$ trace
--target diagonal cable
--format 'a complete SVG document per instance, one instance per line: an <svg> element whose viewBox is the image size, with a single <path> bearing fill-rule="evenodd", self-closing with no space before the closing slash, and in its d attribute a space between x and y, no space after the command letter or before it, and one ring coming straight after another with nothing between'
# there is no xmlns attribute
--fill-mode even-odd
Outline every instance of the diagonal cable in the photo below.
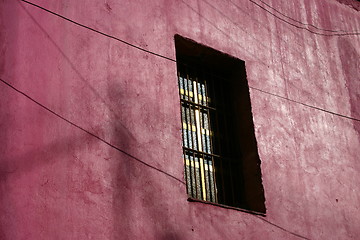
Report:
<svg viewBox="0 0 360 240"><path fill-rule="evenodd" d="M102 138L89 131L75 123L62 116L56 112L47 107L30 96L24 92L18 89L6 81L0 78L0 81L7 86L15 91L28 99L32 102L49 112L59 118L71 125L75 127L93 137L107 145L112 148L118 151L144 165L157 171L162 173L171 178L183 184L185 184L185 182L159 168L155 167L136 157L130 154L109 142Z"/></svg>
<svg viewBox="0 0 360 240"><path fill-rule="evenodd" d="M176 62L176 60L148 50L128 42L117 37L104 33L100 31L77 22L45 8L31 2L24 0L18 0L26 3L36 7L58 17L59 17L74 24L92 31L94 32L118 41L136 49L173 62ZM294 103L300 104L307 107L321 111L341 117L356 121L360 121L359 119L348 116L331 111L321 108L304 103L282 96L273 93L257 88L249 86L249 88L274 96L290 101ZM298 26L291 23L277 16L260 5L252 0L248 0L273 15L279 19L288 23L298 28L304 29L315 34L327 36L333 36L356 35L360 35L360 33L346 33L340 34L342 33L336 34L324 34L315 32L309 29Z"/></svg>
<svg viewBox="0 0 360 240"><path fill-rule="evenodd" d="M173 59L157 53L151 51L121 39L116 37L100 31L80 23L79 23L64 16L49 10L43 7L28 1L24 0L18 0L24 2L38 8L43 10L51 14L70 22L81 27L85 28L89 30L97 33L107 37L123 43L127 45L142 51L161 58L175 62L177 61Z"/></svg>
<svg viewBox="0 0 360 240"><path fill-rule="evenodd" d="M285 17L293 21L305 26L309 26L321 31L334 32L339 32L351 34L355 33L358 34L358 32L350 32L343 30L334 30L321 28L316 26L312 24L306 23L304 23L285 14L278 10L274 7L267 3L262 0L257 0L259 1L271 9L278 13L284 17Z"/></svg>
<svg viewBox="0 0 360 240"><path fill-rule="evenodd" d="M360 32L346 33L331 33L333 34L327 33L321 33L317 32L305 27L299 26L288 21L278 16L272 12L267 9L256 2L252 0L248 0L263 10L267 12L276 18L287 24L288 24L296 28L305 30L309 32L317 35L326 36L360 36Z"/></svg>

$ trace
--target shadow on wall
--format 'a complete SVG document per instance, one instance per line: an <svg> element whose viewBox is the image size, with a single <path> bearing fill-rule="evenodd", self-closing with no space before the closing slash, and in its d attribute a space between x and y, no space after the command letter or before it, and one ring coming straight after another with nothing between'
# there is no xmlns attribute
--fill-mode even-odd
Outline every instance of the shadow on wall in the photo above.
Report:
<svg viewBox="0 0 360 240"><path fill-rule="evenodd" d="M137 227L144 223L150 226L154 231L154 239L179 239L174 229L174 225L169 222L169 215L165 209L161 208L161 192L152 190L157 188L156 184L157 178L151 179L152 173L156 176L164 174L160 172L152 172L155 168L152 169L135 161L128 156L124 155L125 151L131 153L136 147L136 140L126 128L122 125L123 110L117 103L126 102L125 97L115 92L122 89L120 85L109 86L109 95L113 94L117 101L108 103L90 84L80 73L75 66L51 37L47 32L25 8L21 6L33 21L44 33L60 54L76 73L81 81L88 86L88 90L100 101L104 103L112 114L113 126L113 141L114 145L124 149L124 153L118 152L118 159L122 159L116 163L118 165L114 170L114 217L114 239L131 239L132 233L142 234L142 230ZM41 152L37 149L32 150L23 155L17 156L7 159L0 159L0 215L5 210L12 214L7 203L6 194L9 186L5 185L12 173L22 174L47 164L53 163L51 156L55 155L60 156L68 154L68 142L83 142L83 137L89 138L88 133L92 136L112 147L112 145L99 138L67 120L63 119L88 134L80 135L75 141L74 136L70 136L51 143L47 146L43 146ZM0 219L0 239L7 239L5 233L9 231L3 223L6 223L6 219ZM7 139L8 132L3 129L1 125L0 136L6 136L2 139ZM26 162L28 155L36 157L36 161ZM1 113L5 113L11 109L6 107L1 109ZM0 89L1 96L6 96L7 92ZM0 144L0 153L6 146ZM117 107L111 110L111 106ZM133 210L132 206L138 207ZM131 106L129 103L125 106ZM10 119L3 118L7 121Z"/></svg>
<svg viewBox="0 0 360 240"><path fill-rule="evenodd" d="M344 38L339 38L338 43L339 52L347 88L349 93L351 109L351 117L359 119L360 117L360 103L359 105L360 99L360 56L355 47L351 43L350 41ZM356 130L360 135L360 123L355 121L354 124Z"/></svg>
<svg viewBox="0 0 360 240"><path fill-rule="evenodd" d="M23 3L19 2L18 4L31 19L34 24L38 27L38 29L42 31L44 35L46 35L48 40L59 53L68 64L78 77L77 80L80 80L86 87L87 94L91 96L90 92L94 98L96 98L97 101L102 102L113 115L116 115L116 109L112 109L110 105L106 100L96 89L81 73L76 66L76 65L65 52L62 48L63 47L59 46L49 33L36 19L26 8ZM130 133L129 131L119 124L119 127L122 127L124 132ZM130 137L134 140L134 137L131 135L127 136ZM121 116L115 116L119 118Z"/></svg>
<svg viewBox="0 0 360 240"><path fill-rule="evenodd" d="M351 43L350 41L345 38L338 38L338 45L339 53L341 61L346 84L349 93L351 112L351 117L355 118L360 119L360 56L355 47ZM360 142L360 121L353 121L354 128L357 133L359 141Z"/></svg>
<svg viewBox="0 0 360 240"><path fill-rule="evenodd" d="M341 3L349 6L358 11L360 11L360 4L359 0L355 1L356 0L335 0Z"/></svg>
<svg viewBox="0 0 360 240"><path fill-rule="evenodd" d="M9 163L4 156L9 152L8 144L8 140L11 134L11 127L14 121L11 115L12 110L10 104L14 98L13 92L6 86L2 83L0 83L0 157L0 239L7 239L8 231L6 212L11 212L8 199L8 189L12 187L6 182L8 174L10 168ZM8 67L17 60L16 48L8 47L11 45L17 45L19 29L19 15L17 5L4 1L0 1L0 74L0 78L7 78L8 76L12 76L16 74L14 66Z"/></svg>
<svg viewBox="0 0 360 240"><path fill-rule="evenodd" d="M10 134L11 120L9 118L10 114L8 114L10 110L10 106L7 104L11 101L9 99L11 94L4 84L0 83L0 95L2 99L0 102L0 137L1 141L0 146L0 239L7 239L6 236L7 227L6 224L5 214L9 209L7 203L8 203L7 198L7 191L10 187L6 182L7 176L9 171L8 161L3 157L7 154L8 144L7 138L8 139ZM6 101L3 100L6 99Z"/></svg>
<svg viewBox="0 0 360 240"><path fill-rule="evenodd" d="M175 229L170 217L169 210L166 205L160 186L160 182L164 174L136 161L120 152L117 152L114 163L112 188L113 186L113 227L114 233L112 237L114 240L121 239L133 239L138 238L143 234L143 239L176 240L181 239ZM119 109L119 113L112 116L113 131L112 143L124 150L129 154L135 156L140 151L146 151L145 149L139 150L136 141L128 137L131 135L122 133L121 129L123 128L121 121L132 122L131 118L131 114L134 102L131 104L132 99L127 96L129 92L122 83L110 83L108 87L108 96L112 105ZM151 162L150 155L146 161ZM171 184L173 179L169 179Z"/></svg>

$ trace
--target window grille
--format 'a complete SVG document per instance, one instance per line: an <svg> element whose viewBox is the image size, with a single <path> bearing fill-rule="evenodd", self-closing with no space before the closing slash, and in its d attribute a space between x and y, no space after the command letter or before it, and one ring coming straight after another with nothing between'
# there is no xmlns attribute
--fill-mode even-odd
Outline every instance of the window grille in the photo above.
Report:
<svg viewBox="0 0 360 240"><path fill-rule="evenodd" d="M264 213L265 209L265 200L261 177L260 160L257 151L257 147L252 119L249 91L246 80L245 63L215 50L198 44L191 40L175 35L175 41L178 75L178 82L180 98L183 147L184 171L188 196L193 199Z"/></svg>
<svg viewBox="0 0 360 240"><path fill-rule="evenodd" d="M183 67L178 77L179 83L179 88L181 103L182 129L183 135L183 153L185 161L185 171L187 186L187 190L190 197L212 202L217 202L216 185L214 170L214 160L220 156L215 155L213 148L214 147L213 132L210 121L210 116L215 114L216 109L210 105L211 101L211 97L208 84L206 80L192 74Z"/></svg>

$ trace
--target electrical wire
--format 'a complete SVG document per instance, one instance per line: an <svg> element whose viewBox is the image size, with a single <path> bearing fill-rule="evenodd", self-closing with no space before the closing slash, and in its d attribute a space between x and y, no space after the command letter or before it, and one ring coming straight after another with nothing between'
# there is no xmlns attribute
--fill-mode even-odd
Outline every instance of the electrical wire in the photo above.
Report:
<svg viewBox="0 0 360 240"><path fill-rule="evenodd" d="M216 7L207 1L205 0L200 0L210 6L212 8L220 14L220 15L228 20L237 27L237 28L246 33L248 33L245 29L241 27L238 23L234 21L224 13L221 11ZM261 22L256 18L244 10L231 0L227 0L240 11L241 11L247 15L255 21L256 21L271 34L275 32L267 25ZM178 0L181 1L193 11L199 15L200 17L204 19L216 29L226 36L228 39L233 41L237 43L233 38L220 29L213 23L208 19L193 8L182 0ZM249 36L256 41L259 45L272 51L271 47L270 47L262 42L264 41L260 41L255 37L250 34ZM315 66L319 68L323 67L325 64L324 60L318 58L318 62L314 63ZM289 48L288 50L290 54L294 53L295 54L304 54L298 50L296 49L298 48ZM253 57L255 57L258 62L266 66L270 66L266 63L257 58L253 54L249 52ZM300 71L300 69L299 68L294 66L290 66L292 69ZM285 39L282 38L284 37L279 35L281 40L285 43L287 43ZM284 71L283 74L279 74L279 76L285 78L284 75ZM311 49L314 51L317 49L313 48ZM326 93L330 93L327 90ZM247 49L244 50L247 51ZM282 58L282 54L279 55L281 55ZM281 53L281 49L280 52Z"/></svg>
<svg viewBox="0 0 360 240"><path fill-rule="evenodd" d="M100 137L67 119L39 102L22 91L18 89L6 81L1 78L0 79L1 82L21 95L25 97L35 104L64 121L69 124L73 126L102 142L112 148L120 152L142 164L155 170L160 172L182 184L185 185L187 184L185 182L170 174L145 162L136 157L135 157L116 146L112 144ZM241 211L251 213L258 218L288 233L300 238L309 240L309 239L297 233L288 230L270 221L260 217L258 213L243 209L236 209ZM230 209L233 207L223 206Z"/></svg>
<svg viewBox="0 0 360 240"><path fill-rule="evenodd" d="M336 33L332 34L322 33L316 32L312 30L305 27L299 26L288 21L278 16L267 9L256 2L252 0L249 0L249 1L257 6L270 14L276 18L296 28L305 30L309 32L317 35L326 36L360 36L360 32L346 33Z"/></svg>
<svg viewBox="0 0 360 240"><path fill-rule="evenodd" d="M288 16L278 10L262 0L257 0L259 1L276 12L285 17L293 21L303 25L305 26L309 26L321 31L332 32L340 32L352 34L354 33L359 34L358 32L350 32L343 30L333 30L321 28L316 26L312 24L306 23L304 23L298 20Z"/></svg>
<svg viewBox="0 0 360 240"><path fill-rule="evenodd" d="M148 53L155 56L174 62L176 62L176 60L162 55L148 50L135 45L119 38L102 32L70 19L47 9L38 5L25 0L18 0L26 3L43 10L51 14L61 18L74 24L92 31L120 42L144 52ZM290 101L294 103L300 104L307 107L321 111L338 116L344 118L360 122L360 119L355 118L351 117L331 111L321 108L304 103L295 100L279 95L257 88L249 86L249 88L268 94L277 97ZM248 0L252 2L254 1L250 0Z"/></svg>
<svg viewBox="0 0 360 240"><path fill-rule="evenodd" d="M37 101L25 93L16 88L10 84L6 81L0 78L0 81L12 89L25 97L42 108L56 116L71 125L104 143L105 144L146 166L158 171L183 184L185 184L185 182L173 176L166 172L151 165L128 153L116 146L98 136L93 133L74 123ZM61 18L74 24L92 31L123 43L129 46L161 58L174 62L176 62L176 60L148 50L130 43L126 41L108 34L102 32L87 26L74 21L61 15L35 4L24 0L19 0L21 1L39 8L49 13ZM340 114L317 107L300 102L272 93L265 91L261 89L249 86L249 88L277 97L311 108L331 114L356 121L360 121L360 119L354 118ZM311 31L311 30L289 23L285 20L280 18L267 10L253 1L249 0L250 1L279 19L295 27L304 29L315 34L326 36L336 36L355 35L359 35L360 33L327 34L323 34ZM309 239L296 233L290 232L282 227L275 224L265 219L258 217L260 219L270 224L290 233L296 236L305 239ZM327 30L318 28L310 24L306 24L299 22L300 23L304 25L308 25L313 27L319 30L335 32L337 30ZM298 22L293 19L291 20Z"/></svg>
<svg viewBox="0 0 360 240"><path fill-rule="evenodd" d="M284 231L289 233L299 238L305 239L306 240L310 240L310 239L299 234L294 232L292 232L272 222L264 218L257 215L254 216L261 220Z"/></svg>
<svg viewBox="0 0 360 240"><path fill-rule="evenodd" d="M142 164L155 170L160 172L182 184L185 185L187 184L185 182L170 174L145 162L134 156L128 153L116 146L112 144L100 137L67 119L39 102L24 92L18 89L17 88L1 78L0 79L1 82L21 95L25 97L35 104L52 114L69 124L73 126L102 142L112 148L120 152ZM259 213L244 209L236 209L243 212L252 213L256 217L288 233L300 238L309 240L309 239L297 233L292 232L274 223L259 216L258 217ZM222 206L227 208L232 209L232 207L226 206Z"/></svg>
<svg viewBox="0 0 360 240"><path fill-rule="evenodd" d="M51 109L42 104L24 92L18 89L6 81L1 78L0 77L0 81L7 86L28 99L32 102L64 121L73 126L102 142L112 148L118 151L144 165L162 173L171 178L185 185L185 182L166 172L165 171L153 166L138 158L130 154L109 142L91 132L71 121L62 116Z"/></svg>
<svg viewBox="0 0 360 240"><path fill-rule="evenodd" d="M281 98L288 101L302 105L307 107L310 108L314 109L327 113L351 120L360 122L360 119L355 118L351 117L341 114L331 111L321 108L307 104L291 99L280 95L265 91L261 89L254 87L249 86L249 88L253 89L257 91L271 95L276 97Z"/></svg>
<svg viewBox="0 0 360 240"><path fill-rule="evenodd" d="M137 49L142 51L156 56L162 58L175 62L177 61L173 59L157 53L150 51L146 49L133 44L121 39L105 33L85 25L77 22L59 14L45 8L34 3L24 0L18 0L43 10L51 14L70 22L74 24L92 31L112 39L116 40L125 44L129 46Z"/></svg>

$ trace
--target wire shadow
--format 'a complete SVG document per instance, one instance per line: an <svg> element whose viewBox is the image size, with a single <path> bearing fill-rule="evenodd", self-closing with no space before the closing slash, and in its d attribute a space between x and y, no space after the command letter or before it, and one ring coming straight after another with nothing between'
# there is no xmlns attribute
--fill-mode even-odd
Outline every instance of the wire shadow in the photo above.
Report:
<svg viewBox="0 0 360 240"><path fill-rule="evenodd" d="M187 7L198 15L219 31L234 42L239 46L249 53L252 56L256 58L256 57L233 39L228 34L218 27L211 21L204 16L198 11L188 4L182 0L178 0L184 3ZM316 109L329 113L342 117L349 118L354 120L354 118L348 117L341 114L335 113L336 112L326 110L318 107L303 103L301 103L295 100L291 100L291 99L287 97L283 97L277 94L275 94L253 87L249 87L261 92L266 93L270 95L276 96L281 98L286 99L292 102L300 103L300 104L311 108ZM250 17L255 21L256 21L263 27L270 32L272 30L266 27L260 22L252 16L247 12L242 9L236 4L229 0L230 3L236 7L236 8L244 13ZM204 0L200 0L207 4L218 12L224 17L228 19L230 21L240 29L246 33L247 33L244 29L240 28L238 24L234 22L228 17L214 6ZM279 73L275 73L281 77L286 81L287 81L287 77L283 74ZM299 90L308 92L309 93L310 92L299 88L293 84L292 83L292 87ZM265 66L268 66L268 64L262 61L258 58L256 59ZM310 98L311 101L315 101L311 94L308 94L307 98ZM253 36L252 38L266 48L268 48L255 38ZM323 65L321 66L317 64L314 64L318 67L321 68L324 66L324 62L320 60L320 61ZM294 70L300 70L298 69L293 67L289 67ZM285 41L281 38L280 38L283 43ZM326 92L330 95L330 94L327 90ZM296 52L299 53L300 55L300 52Z"/></svg>
<svg viewBox="0 0 360 240"><path fill-rule="evenodd" d="M70 59L64 52L57 43L53 40L49 34L41 25L32 15L20 2L19 4L22 8L32 20L36 26L40 29L53 45L59 52L64 58L71 68L77 75L82 82L86 84L86 85L97 98L110 110L112 114L119 118L119 117L114 110L110 105L97 91L82 75ZM136 141L135 137L131 134L129 130L127 130L125 126L120 123L118 123L122 126L123 130L130 136L128 137L135 141Z"/></svg>
<svg viewBox="0 0 360 240"><path fill-rule="evenodd" d="M151 54L158 57L166 59L171 61L176 62L174 59L170 58L154 52L150 51L146 49L130 43L121 39L108 34L102 32L95 29L79 23L63 16L38 5L28 1L24 0L18 0L43 10L51 14L61 18L74 24L92 31L112 39L116 40L125 44L132 47L144 52Z"/></svg>
<svg viewBox="0 0 360 240"><path fill-rule="evenodd" d="M70 19L64 17L58 14L37 5L24 0L19 0L27 3L43 10L61 18L65 20L73 23L81 27L83 27L90 30L105 36L124 43L130 46L134 47L138 49L174 62L176 62L176 60L163 56L159 54L155 53L149 51L138 47L132 44L125 42L125 41L107 34L103 33L99 31L86 26L82 24L76 22ZM202 18L204 19L211 25L223 34L229 38L232 39L228 34L219 28L213 23L185 2L181 0L179 1L181 1L189 8L196 13ZM269 92L258 89L260 91L264 93L267 93L271 95L280 97L285 99L289 98L283 97L279 95L270 93ZM321 109L317 107L306 104L302 104L302 105L311 107L317 109ZM97 96L101 98L99 94L96 92L94 88L87 83L86 83L97 94ZM257 59L261 63L266 66L268 66L267 63L263 62L258 57ZM242 9L237 6L237 5L230 1L230 2L240 10L243 11ZM250 55L256 58L256 56L245 49ZM324 111L329 113L333 113L333 112L322 109ZM75 71L77 71L73 64L71 64ZM279 74L278 75L284 78L286 76ZM343 115L335 113L334 114L339 116L343 116ZM236 44L239 46L243 48L240 44ZM65 58L67 58L68 59L65 54L63 54ZM52 41L53 41L50 37L48 38ZM296 102L298 102L294 100L290 101ZM82 80L86 81L83 77ZM300 89L295 86L294 87L298 89ZM60 51L62 50L58 47ZM47 32L44 29L45 33ZM235 42L237 41L231 40ZM56 46L57 46L55 42L54 42ZM303 89L300 90L304 91ZM255 89L257 88L252 88ZM105 103L107 102L102 102Z"/></svg>
<svg viewBox="0 0 360 240"><path fill-rule="evenodd" d="M309 32L317 35L326 36L353 36L360 35L360 33L356 32L350 33L321 33L317 32L305 27L299 26L288 21L278 16L256 2L252 0L249 0L249 1L257 6L270 14L276 18L296 28L305 30Z"/></svg>
<svg viewBox="0 0 360 240"><path fill-rule="evenodd" d="M57 113L37 101L25 93L19 90L4 80L0 78L0 81L17 92L18 93L22 95L34 103L55 116L71 125L76 128L84 132L103 143L108 146L120 152L143 165L153 169L175 180L180 183L185 184L184 181L164 171L163 170L153 166L138 158L130 154L123 150L91 132L76 124Z"/></svg>
<svg viewBox="0 0 360 240"><path fill-rule="evenodd" d="M349 96L349 99L351 115L354 116L354 123L354 128L357 133L359 141L360 143L360 120L355 119L355 117L360 117L360 78L359 80L360 72L360 55L357 50L349 40L345 39L338 39L338 45L339 53L344 75L345 80ZM359 168L360 170L360 163Z"/></svg>
<svg viewBox="0 0 360 240"><path fill-rule="evenodd" d="M253 16L232 1L230 0L227 1L231 4L238 10L245 14L259 24L259 26L271 33L273 32L271 28L270 28L265 24L261 22ZM245 33L247 33L244 29L240 27L238 23L231 19L224 13L214 6L207 1L205 0L201 0L211 7L225 18L232 22L232 23L240 29ZM252 37L255 41L266 49L272 50L272 49L254 37ZM319 59L320 65L315 62L313 64L316 66L320 69L325 66L325 65L324 61L319 58L318 61ZM303 52L298 51L297 48L289 48L290 52L291 53L295 53L301 55L299 56L303 56ZM288 26L289 31L298 37L301 37L301 34L299 34ZM292 69L299 72L299 68L296 68L292 66L288 65L288 68ZM288 44L280 35L279 40L285 44ZM284 79L288 78L283 74L276 73ZM316 47L310 45L311 48L314 52L316 49ZM303 47L302 46L295 41L295 45L296 43L299 47ZM293 84L292 83L292 87L299 89L298 87L297 87ZM313 97L311 97L310 101L314 101ZM300 89L302 91L306 91L304 89ZM329 93L328 90L327 93Z"/></svg>
<svg viewBox="0 0 360 240"><path fill-rule="evenodd" d="M334 32L338 32L354 34L359 34L356 32L349 32L344 30L338 29L340 30L334 30L321 28L316 26L312 24L306 23L304 23L294 18L290 17L278 10L274 7L267 3L261 0L257 0L259 1L271 9L278 13L284 17L288 18L289 19L302 25L312 27L316 29L321 31Z"/></svg>

